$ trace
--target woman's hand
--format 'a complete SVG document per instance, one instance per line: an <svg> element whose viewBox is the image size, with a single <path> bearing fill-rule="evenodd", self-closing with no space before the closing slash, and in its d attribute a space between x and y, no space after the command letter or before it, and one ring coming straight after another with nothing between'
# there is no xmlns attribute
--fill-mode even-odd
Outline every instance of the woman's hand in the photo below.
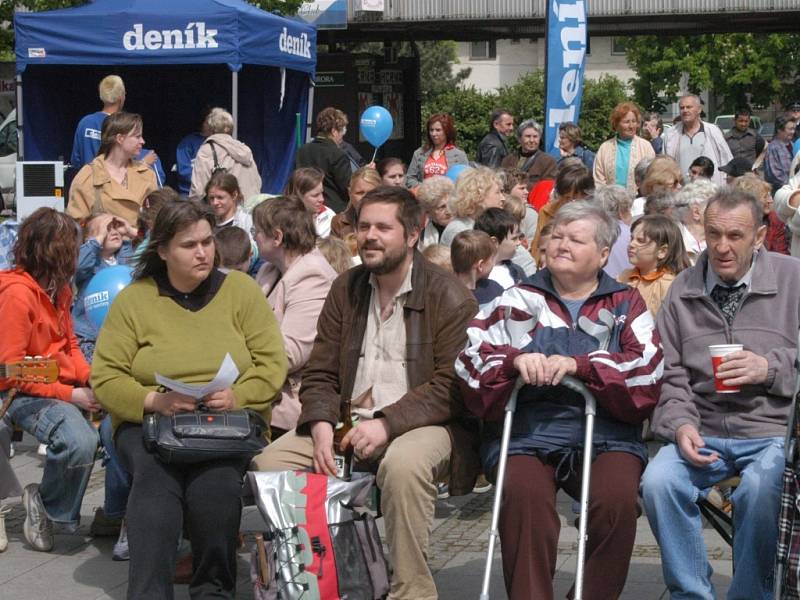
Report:
<svg viewBox="0 0 800 600"><path fill-rule="evenodd" d="M202 398L202 402L210 411L218 411L233 410L235 407L235 397L231 388L226 388L225 390L214 392Z"/></svg>
<svg viewBox="0 0 800 600"><path fill-rule="evenodd" d="M197 407L197 403L192 397L172 391L164 393L156 392L150 392L146 397L144 403L144 412L149 413L157 413L169 416L181 412L194 411Z"/></svg>
<svg viewBox="0 0 800 600"><path fill-rule="evenodd" d="M519 355L514 359L513 364L526 384L537 386L552 385L558 385L565 375L575 375L577 368L576 361L572 357L557 355L546 356L540 353L526 353Z"/></svg>
<svg viewBox="0 0 800 600"><path fill-rule="evenodd" d="M87 237L96 239L100 246L102 247L108 232L108 225L113 221L113 216L109 214L102 214L91 220L88 228Z"/></svg>
<svg viewBox="0 0 800 600"><path fill-rule="evenodd" d="M71 399L71 403L88 412L97 412L103 409L101 405L97 402L93 392L90 388L81 388L77 387L72 389Z"/></svg>

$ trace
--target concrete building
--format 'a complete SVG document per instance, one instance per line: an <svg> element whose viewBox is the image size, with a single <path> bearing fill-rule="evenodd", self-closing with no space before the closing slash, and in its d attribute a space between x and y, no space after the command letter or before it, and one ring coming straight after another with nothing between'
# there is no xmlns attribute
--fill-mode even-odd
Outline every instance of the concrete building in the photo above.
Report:
<svg viewBox="0 0 800 600"><path fill-rule="evenodd" d="M545 68L545 47L543 38L536 39L503 39L488 41L457 42L457 49L459 62L453 69L471 68L470 76L465 80L464 85L468 86L472 85L482 91L492 91L501 86L512 85L522 76L532 71ZM624 51L618 41L619 37L592 37L589 42L589 49L586 59L586 78L596 79L605 74L614 75L626 83L636 75L627 65Z"/></svg>

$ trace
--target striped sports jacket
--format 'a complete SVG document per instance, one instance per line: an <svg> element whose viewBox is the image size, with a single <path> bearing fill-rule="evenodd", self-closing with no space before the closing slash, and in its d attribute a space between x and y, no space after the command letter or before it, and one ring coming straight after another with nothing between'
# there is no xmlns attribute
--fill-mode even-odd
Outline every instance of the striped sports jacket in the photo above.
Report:
<svg viewBox="0 0 800 600"><path fill-rule="evenodd" d="M513 364L515 356L524 353L573 356L577 364L576 376L584 382L597 399L594 445L596 453L608 450L626 451L647 459L641 436L641 422L650 415L658 399L664 364L660 339L652 317L638 291L616 282L601 270L598 287L582 306L575 322L553 287L549 271L545 269L504 293L500 298L484 306L468 327L468 343L456 361L456 371L461 380L466 405L474 412L491 422L500 418L518 374ZM510 454L532 454L580 451L583 435L583 401L579 395L562 386L528 386L521 388L514 418ZM490 468L497 460L497 427L489 424L483 452L485 465Z"/></svg>

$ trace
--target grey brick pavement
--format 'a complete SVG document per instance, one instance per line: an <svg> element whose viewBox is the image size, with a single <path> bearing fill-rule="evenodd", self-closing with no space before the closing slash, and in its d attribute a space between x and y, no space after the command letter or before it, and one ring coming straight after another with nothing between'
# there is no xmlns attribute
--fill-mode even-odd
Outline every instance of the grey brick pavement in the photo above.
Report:
<svg viewBox="0 0 800 600"><path fill-rule="evenodd" d="M0 600L121 600L125 598L127 579L127 563L112 562L111 558L112 538L89 538L88 531L94 510L103 504L103 469L97 464L82 506L82 525L76 535L56 535L56 549L50 553L37 553L27 548L22 535L23 511L18 497L3 501L14 506L8 521L9 549L0 555ZM493 493L444 500L438 503L431 538L429 561L442 600L478 598L485 560ZM636 544L623 600L655 600L667 597L661 575L658 549L645 519L639 518ZM573 527L572 500L560 495L558 506L562 521L562 531L559 544L559 562L554 584L556 598L564 598L572 582L575 566L577 530ZM714 582L721 597L730 583L730 550L712 530L706 530L706 540L715 573ZM17 447L17 455L11 462L23 485L41 480L42 459L36 455L36 443L27 437ZM240 586L237 598L249 600L253 597L248 584L248 553L244 550L239 557ZM493 564L491 598L505 599L498 551ZM242 531L254 531L262 528L262 521L256 510L251 508L244 511ZM176 586L176 599L188 599L187 586Z"/></svg>

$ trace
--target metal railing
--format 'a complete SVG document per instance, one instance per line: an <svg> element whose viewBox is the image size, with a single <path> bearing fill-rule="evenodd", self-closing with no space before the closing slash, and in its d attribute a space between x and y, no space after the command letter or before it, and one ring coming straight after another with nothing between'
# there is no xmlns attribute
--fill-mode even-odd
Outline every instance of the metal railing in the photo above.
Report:
<svg viewBox="0 0 800 600"><path fill-rule="evenodd" d="M485 20L544 19L546 0L386 0L384 13L370 13L369 20L398 21L464 20ZM679 15L733 13L765 13L777 11L797 11L799 0L588 0L589 17L608 17L623 16L640 17L666 15ZM355 13L356 0L348 0L348 20L356 21L362 16Z"/></svg>

